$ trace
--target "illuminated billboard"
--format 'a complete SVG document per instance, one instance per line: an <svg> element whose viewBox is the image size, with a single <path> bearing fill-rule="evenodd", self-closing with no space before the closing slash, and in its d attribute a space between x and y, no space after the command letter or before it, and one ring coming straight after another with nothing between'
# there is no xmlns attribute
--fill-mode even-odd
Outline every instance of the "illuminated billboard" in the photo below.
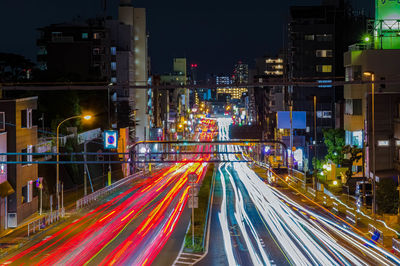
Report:
<svg viewBox="0 0 400 266"><path fill-rule="evenodd" d="M400 49L400 0L376 0L375 7L375 20L374 25L373 34L375 41L374 45L376 49Z"/></svg>
<svg viewBox="0 0 400 266"><path fill-rule="evenodd" d="M375 19L378 20L395 20L400 19L400 0L376 0L376 10Z"/></svg>
<svg viewBox="0 0 400 266"><path fill-rule="evenodd" d="M304 111L293 111L292 114L292 128L295 129L306 129L306 112ZM290 121L290 112L286 111L279 111L278 113L277 111L278 128L281 129L289 129L291 128Z"/></svg>

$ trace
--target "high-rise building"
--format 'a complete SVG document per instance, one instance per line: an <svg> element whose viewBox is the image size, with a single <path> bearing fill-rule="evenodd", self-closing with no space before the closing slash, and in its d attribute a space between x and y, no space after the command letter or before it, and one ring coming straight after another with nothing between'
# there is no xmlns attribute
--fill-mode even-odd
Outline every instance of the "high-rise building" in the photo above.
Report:
<svg viewBox="0 0 400 266"><path fill-rule="evenodd" d="M241 61L240 61L236 64L235 65L232 78L234 83L238 85L243 84L247 84L248 82L248 74L249 76L248 64L245 64Z"/></svg>
<svg viewBox="0 0 400 266"><path fill-rule="evenodd" d="M109 82L111 78L111 56L109 31L105 26L103 19L90 19L85 22L75 21L68 23L53 24L39 29L40 35L37 43L39 50L37 56L38 65L41 70L46 71L48 78L54 80L83 81L102 81Z"/></svg>
<svg viewBox="0 0 400 266"><path fill-rule="evenodd" d="M372 179L373 141L375 142L376 177L377 183L384 178L392 178L396 181L400 168L400 87L398 83L385 82L398 79L398 63L400 59L400 35L400 27L396 26L400 17L400 9L398 4L389 0L384 4L379 0L375 2L377 7L375 20L370 20L368 25L392 25L392 29L371 27L363 41L350 46L348 50L344 55L345 81L358 83L362 82L365 84L345 84L344 89L345 106L344 111L344 126L347 145L365 148L365 170L366 176ZM375 125L374 140L372 134L372 89L374 89L374 115ZM361 160L354 165L362 170Z"/></svg>
<svg viewBox="0 0 400 266"><path fill-rule="evenodd" d="M307 127L306 131L298 130L298 134L305 135L309 144L318 143L323 143L323 129L341 127L341 123L336 124L336 105L343 103L343 87L339 86L333 87L330 83L335 79L344 76L343 61L343 54L345 46L355 42L361 34L364 23L361 16L356 15L349 5L342 0L323 1L321 6L291 6L290 13L288 48L288 81L307 81L320 83L320 86L289 86L289 92L290 98L294 111L307 111ZM316 99L316 125L314 125L314 99ZM323 151L317 155L323 157ZM317 140L315 140L314 133L316 133Z"/></svg>
<svg viewBox="0 0 400 266"><path fill-rule="evenodd" d="M161 85L167 85L172 87L165 92L164 102L168 102L168 108L164 111L168 110L165 121L168 135L169 139L173 138L173 133L175 133L177 124L179 124L182 118L185 116L189 100L188 89L184 88L187 83L186 58L173 58L173 72L165 74L160 76L161 81Z"/></svg>
<svg viewBox="0 0 400 266"><path fill-rule="evenodd" d="M129 85L146 87L148 83L148 58L147 54L148 50L147 42L146 19L146 10L143 8L136 8L132 6L130 0L121 0L119 8L119 21L127 25L131 25L131 39L133 43L131 51L133 54L133 62L129 66L129 75L131 75L133 83ZM135 140L144 140L149 139L149 124L148 105L147 107L149 93L146 89L134 88L129 88L129 104L132 111L129 119L134 121L134 126L130 126L130 135L131 139L135 138Z"/></svg>

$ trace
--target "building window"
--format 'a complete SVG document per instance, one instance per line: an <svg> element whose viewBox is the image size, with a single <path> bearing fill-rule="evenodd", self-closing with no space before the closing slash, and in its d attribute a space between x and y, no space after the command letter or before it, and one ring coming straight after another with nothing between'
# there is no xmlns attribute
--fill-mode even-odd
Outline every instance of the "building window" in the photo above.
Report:
<svg viewBox="0 0 400 266"><path fill-rule="evenodd" d="M32 155L28 155L24 154L25 155L21 155L21 161L26 163L22 163L22 165L30 165L32 164L28 162L32 162L33 158L33 156ZM33 147L32 145L28 145L27 148L21 150L21 153L32 153L33 151Z"/></svg>
<svg viewBox="0 0 400 266"><path fill-rule="evenodd" d="M32 126L32 109L24 109L26 110L21 110L21 128L31 128Z"/></svg>
<svg viewBox="0 0 400 266"><path fill-rule="evenodd" d="M0 131L4 131L5 129L5 112L0 112Z"/></svg>
<svg viewBox="0 0 400 266"><path fill-rule="evenodd" d="M27 197L28 191L27 193L28 188L27 186L23 186L22 189L22 197L21 199L22 203L26 203L27 202L27 198L29 197Z"/></svg>
<svg viewBox="0 0 400 266"><path fill-rule="evenodd" d="M111 83L117 83L117 78L115 77L111 77Z"/></svg>
<svg viewBox="0 0 400 266"><path fill-rule="evenodd" d="M362 148L363 146L363 131L359 130L361 131L346 131L345 134L346 138L345 143L347 145L355 146L359 148Z"/></svg>
<svg viewBox="0 0 400 266"><path fill-rule="evenodd" d="M115 63L117 62L111 62L111 70L116 71L117 64Z"/></svg>
<svg viewBox="0 0 400 266"><path fill-rule="evenodd" d="M117 51L116 47L111 47L111 55L114 55L115 56L117 52Z"/></svg>
<svg viewBox="0 0 400 266"><path fill-rule="evenodd" d="M26 200L27 202L31 202L33 197L33 181L28 181L27 184L27 193Z"/></svg>
<svg viewBox="0 0 400 266"><path fill-rule="evenodd" d="M28 156L26 154L22 154L24 155L21 155L21 161L23 162L27 162L28 160ZM22 148L21 153L26 153L28 152L27 148L23 149ZM26 165L28 163L22 163L22 165Z"/></svg>
<svg viewBox="0 0 400 266"><path fill-rule="evenodd" d="M316 35L316 40L320 42L331 42L332 40L332 34L319 34L321 35Z"/></svg>
<svg viewBox="0 0 400 266"><path fill-rule="evenodd" d="M304 39L309 41L313 41L315 37L315 35L304 35Z"/></svg>
<svg viewBox="0 0 400 266"><path fill-rule="evenodd" d="M316 57L332 57L332 50L316 50Z"/></svg>
<svg viewBox="0 0 400 266"><path fill-rule="evenodd" d="M345 114L352 115L362 115L362 99L346 99L345 108Z"/></svg>
<svg viewBox="0 0 400 266"><path fill-rule="evenodd" d="M353 99L353 115L362 115L362 99Z"/></svg>
<svg viewBox="0 0 400 266"><path fill-rule="evenodd" d="M52 32L52 37L62 37L62 32Z"/></svg>
<svg viewBox="0 0 400 266"><path fill-rule="evenodd" d="M88 33L82 33L82 39L88 39Z"/></svg>
<svg viewBox="0 0 400 266"><path fill-rule="evenodd" d="M93 55L99 55L100 53L100 48L93 48Z"/></svg>
<svg viewBox="0 0 400 266"><path fill-rule="evenodd" d="M332 71L332 65L317 65L316 67L316 71L318 72L327 73L331 73Z"/></svg>
<svg viewBox="0 0 400 266"><path fill-rule="evenodd" d="M101 38L101 34L99 33L94 33L93 35L93 39L100 39Z"/></svg>
<svg viewBox="0 0 400 266"><path fill-rule="evenodd" d="M361 66L359 65L352 65L354 66L349 66L345 68L345 81L357 81L362 79L362 75Z"/></svg>

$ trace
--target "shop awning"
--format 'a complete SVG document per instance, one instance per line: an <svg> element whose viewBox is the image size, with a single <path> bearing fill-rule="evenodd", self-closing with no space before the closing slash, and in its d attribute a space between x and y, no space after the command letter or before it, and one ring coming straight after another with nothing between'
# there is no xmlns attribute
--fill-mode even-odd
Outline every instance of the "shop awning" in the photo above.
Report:
<svg viewBox="0 0 400 266"><path fill-rule="evenodd" d="M6 182L0 183L0 197L2 197L3 198L12 194L15 192L14 190L8 181L4 181Z"/></svg>

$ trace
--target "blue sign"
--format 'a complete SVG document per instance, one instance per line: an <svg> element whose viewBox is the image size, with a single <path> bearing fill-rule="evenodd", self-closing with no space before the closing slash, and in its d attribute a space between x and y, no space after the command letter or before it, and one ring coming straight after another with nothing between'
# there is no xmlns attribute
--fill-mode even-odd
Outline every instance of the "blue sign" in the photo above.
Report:
<svg viewBox="0 0 400 266"><path fill-rule="evenodd" d="M118 141L118 132L116 131L110 130L108 131L104 131L104 149L117 149L118 147L117 143Z"/></svg>
<svg viewBox="0 0 400 266"><path fill-rule="evenodd" d="M292 114L292 128L295 129L306 129L306 112L304 111L293 111ZM286 111L279 111L278 113L277 111L278 117L278 128L281 129L289 129L291 128L290 121L290 112Z"/></svg>

